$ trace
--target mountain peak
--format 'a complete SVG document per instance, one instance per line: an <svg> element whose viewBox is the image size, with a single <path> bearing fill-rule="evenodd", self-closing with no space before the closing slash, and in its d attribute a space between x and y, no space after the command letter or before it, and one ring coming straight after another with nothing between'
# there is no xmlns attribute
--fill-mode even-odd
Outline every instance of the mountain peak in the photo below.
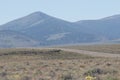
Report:
<svg viewBox="0 0 120 80"><path fill-rule="evenodd" d="M28 15L18 19L14 20L2 25L0 29L3 30L7 29L8 30L20 30L28 28L32 25L37 23L40 22L47 20L52 17L42 12L38 11L33 13L32 13ZM16 27L16 25L17 25L17 26ZM2 27L3 26L5 27Z"/></svg>
<svg viewBox="0 0 120 80"><path fill-rule="evenodd" d="M27 16L39 17L43 17L48 16L48 15L42 12L38 11L33 13L32 13L29 15Z"/></svg>

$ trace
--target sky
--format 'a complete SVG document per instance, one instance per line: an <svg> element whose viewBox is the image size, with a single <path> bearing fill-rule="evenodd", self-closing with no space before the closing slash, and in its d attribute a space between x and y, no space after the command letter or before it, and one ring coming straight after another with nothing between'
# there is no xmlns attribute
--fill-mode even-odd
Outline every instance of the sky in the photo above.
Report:
<svg viewBox="0 0 120 80"><path fill-rule="evenodd" d="M113 15L118 14L120 14L120 0L0 0L0 25L5 24L5 23L10 21L27 15L34 12L39 11L40 11L49 15L59 18L72 22L78 21L80 20L97 19Z"/></svg>

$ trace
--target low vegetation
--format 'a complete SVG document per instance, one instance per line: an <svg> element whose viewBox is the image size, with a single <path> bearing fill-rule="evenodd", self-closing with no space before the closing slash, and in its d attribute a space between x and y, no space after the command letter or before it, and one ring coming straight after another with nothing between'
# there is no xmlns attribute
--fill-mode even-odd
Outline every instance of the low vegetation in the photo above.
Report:
<svg viewBox="0 0 120 80"><path fill-rule="evenodd" d="M0 52L0 80L84 80L87 75L90 75L96 77L96 80L120 80L120 65L120 59L118 58L111 58L93 57L85 55L74 53L67 52L60 50L54 50L56 49L50 50L42 49L1 49Z"/></svg>

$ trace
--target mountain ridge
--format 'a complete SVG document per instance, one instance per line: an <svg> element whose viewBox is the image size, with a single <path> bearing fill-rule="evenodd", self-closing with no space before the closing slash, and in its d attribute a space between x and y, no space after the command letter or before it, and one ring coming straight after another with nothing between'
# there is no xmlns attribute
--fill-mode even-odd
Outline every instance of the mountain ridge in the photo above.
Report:
<svg viewBox="0 0 120 80"><path fill-rule="evenodd" d="M119 30L120 28L120 15L114 15L112 16L103 18L96 20L87 20L74 22L77 24L81 26L84 26L86 28L84 29L89 29L89 32L93 34L103 35L104 36L110 39L120 38L119 34L120 34Z"/></svg>
<svg viewBox="0 0 120 80"><path fill-rule="evenodd" d="M15 31L17 35L18 32L18 36L22 34L26 36L26 37L30 37L31 39L37 43L37 45L42 46L56 45L67 44L83 43L98 42L113 40L120 38L120 36L117 34L120 34L119 29L120 22L119 24L119 22L120 18L115 16L116 17L112 16L96 20L84 20L75 22L71 22L67 21L54 17L53 17L41 12L35 12L21 18L16 19L5 24L0 26L0 32L6 30L11 31ZM111 33L109 29L113 29L111 31ZM114 20L114 21L112 20L113 18ZM118 14L117 16L119 16Z"/></svg>

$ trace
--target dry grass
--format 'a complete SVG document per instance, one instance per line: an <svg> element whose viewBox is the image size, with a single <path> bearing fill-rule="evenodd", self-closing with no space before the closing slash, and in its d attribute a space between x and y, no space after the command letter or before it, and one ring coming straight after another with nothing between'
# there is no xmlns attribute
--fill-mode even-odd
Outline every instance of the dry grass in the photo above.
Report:
<svg viewBox="0 0 120 80"><path fill-rule="evenodd" d="M120 59L108 58L98 58L92 57L85 55L74 53L65 52L60 50L48 50L30 49L4 49L0 50L0 80L84 80L85 76L89 73L90 75L98 77L97 78L97 80L120 80L120 76L119 78L120 72Z"/></svg>

